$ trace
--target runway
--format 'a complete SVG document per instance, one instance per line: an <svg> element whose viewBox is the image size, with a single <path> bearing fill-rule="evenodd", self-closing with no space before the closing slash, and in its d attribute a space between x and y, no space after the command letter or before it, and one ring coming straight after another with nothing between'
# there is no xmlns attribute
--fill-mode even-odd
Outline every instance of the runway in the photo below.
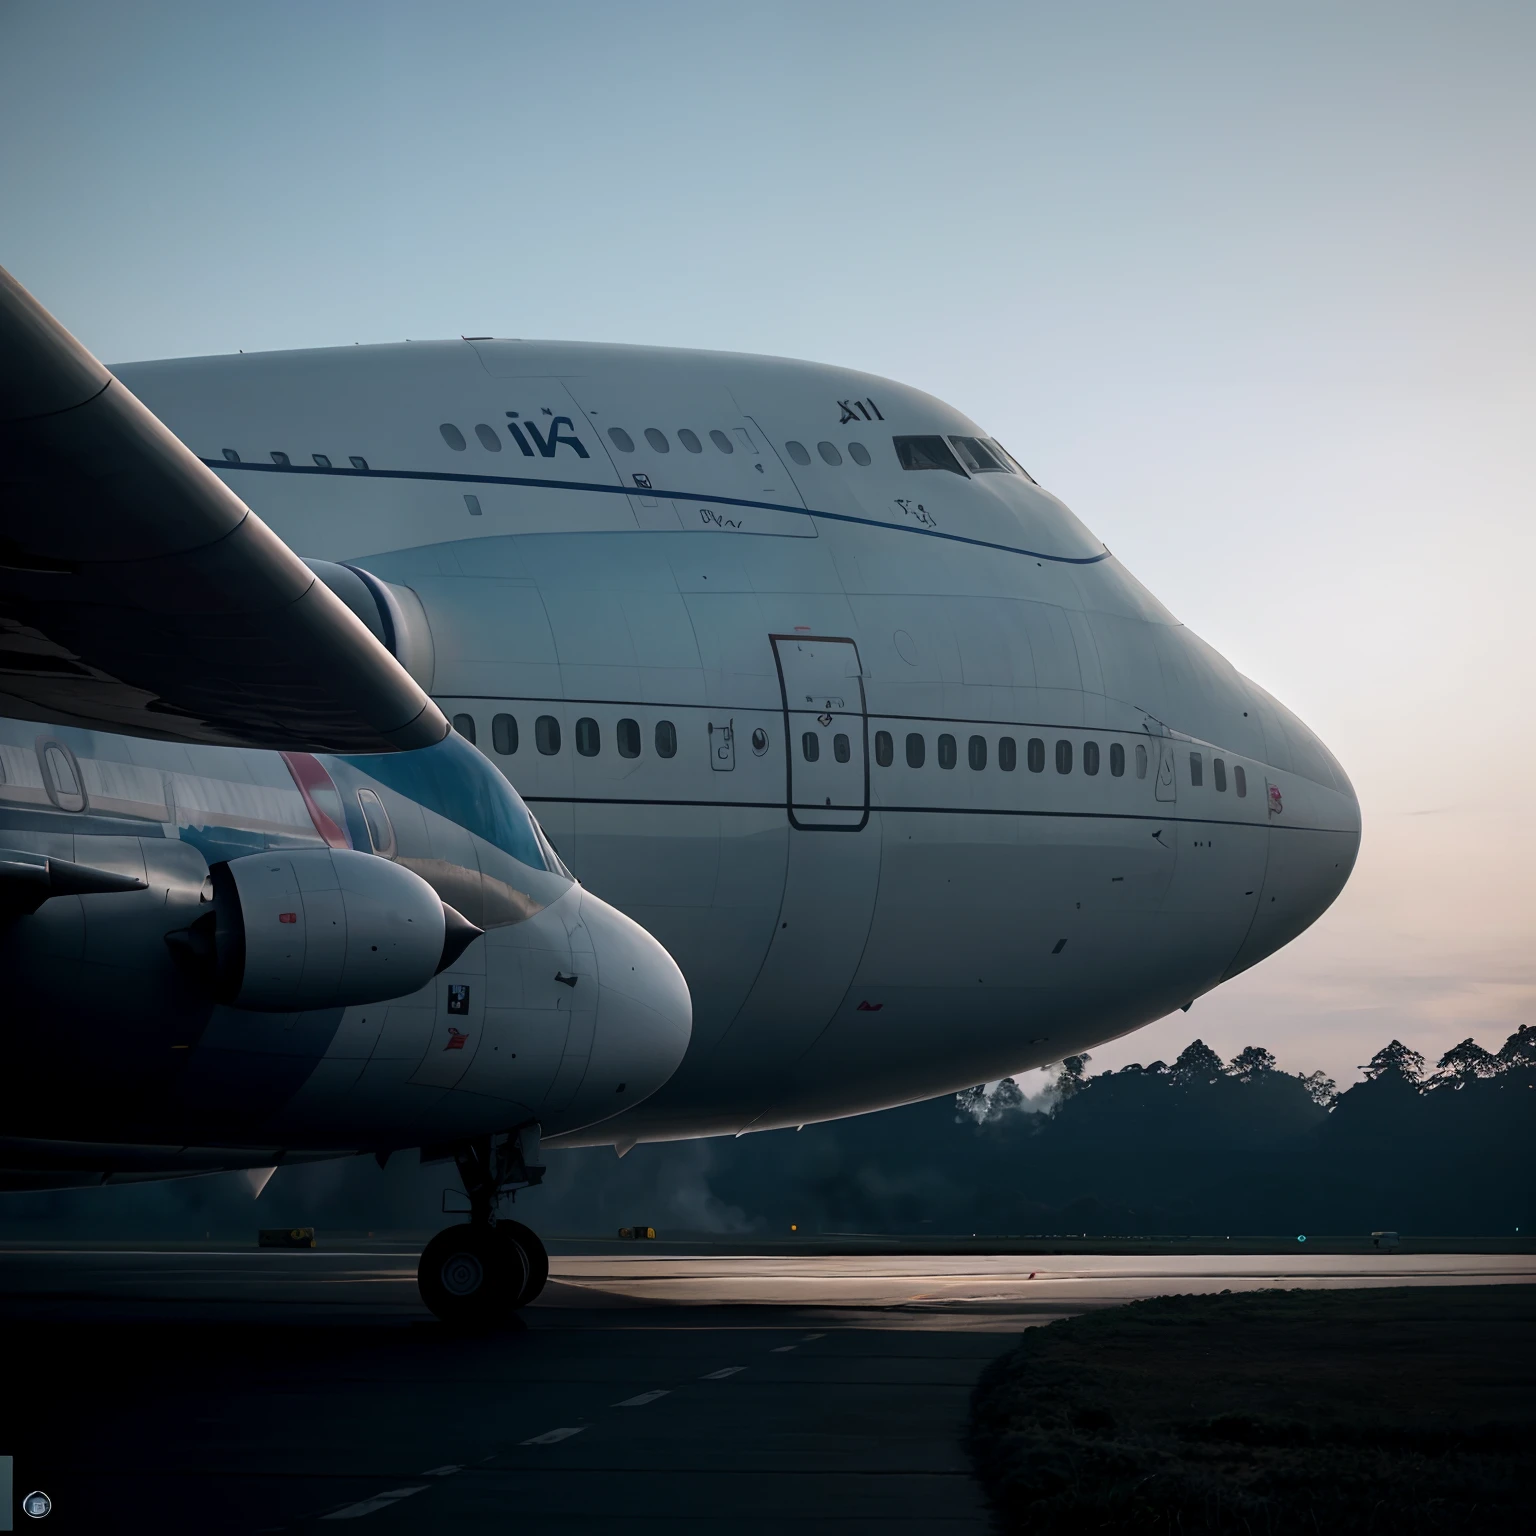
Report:
<svg viewBox="0 0 1536 1536"><path fill-rule="evenodd" d="M654 1532L876 1531L985 1532L988 1517L959 1445L970 1389L980 1370L1023 1329L1088 1309L1165 1292L1300 1286L1533 1282L1536 1261L1521 1255L818 1256L619 1252L556 1254L549 1289L517 1328L488 1338L457 1338L430 1319L414 1295L415 1252L398 1247L306 1252L11 1247L0 1249L0 1343L8 1368L6 1445L16 1459L17 1493L41 1486L55 1502L47 1529L259 1532L357 1527L364 1531Z"/></svg>

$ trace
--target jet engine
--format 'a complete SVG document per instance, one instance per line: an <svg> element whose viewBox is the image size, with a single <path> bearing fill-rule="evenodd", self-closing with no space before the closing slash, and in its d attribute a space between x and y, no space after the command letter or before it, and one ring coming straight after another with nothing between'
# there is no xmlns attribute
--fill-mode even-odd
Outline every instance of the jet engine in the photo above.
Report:
<svg viewBox="0 0 1536 1536"><path fill-rule="evenodd" d="M187 928L167 935L167 941L207 979L220 1003L259 1011L297 1011L368 1003L413 994L454 961L482 930L442 901L429 884L407 868L378 857L344 849L298 849L250 855L211 866L212 908Z"/></svg>

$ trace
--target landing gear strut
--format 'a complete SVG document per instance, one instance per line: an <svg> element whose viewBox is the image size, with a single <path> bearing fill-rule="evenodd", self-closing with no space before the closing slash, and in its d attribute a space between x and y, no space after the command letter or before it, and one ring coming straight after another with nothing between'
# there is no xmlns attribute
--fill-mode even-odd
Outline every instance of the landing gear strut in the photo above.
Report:
<svg viewBox="0 0 1536 1536"><path fill-rule="evenodd" d="M450 1147L422 1149L423 1161L455 1160L469 1200L469 1221L438 1233L423 1250L418 1269L418 1285L423 1301L441 1321L460 1326L488 1328L537 1297L548 1279L548 1254L537 1235L522 1223L495 1216L500 1198L542 1180L544 1169L538 1165L538 1128L530 1125L517 1132L476 1139Z"/></svg>

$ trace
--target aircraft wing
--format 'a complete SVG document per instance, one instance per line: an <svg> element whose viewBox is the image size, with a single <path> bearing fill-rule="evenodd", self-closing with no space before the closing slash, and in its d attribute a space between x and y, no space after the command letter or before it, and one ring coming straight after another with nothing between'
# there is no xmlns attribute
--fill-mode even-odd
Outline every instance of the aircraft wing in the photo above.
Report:
<svg viewBox="0 0 1536 1536"><path fill-rule="evenodd" d="M10 276L0 267L0 715L196 743L339 752L406 750L436 743L449 731L442 713L361 622L260 519Z"/></svg>

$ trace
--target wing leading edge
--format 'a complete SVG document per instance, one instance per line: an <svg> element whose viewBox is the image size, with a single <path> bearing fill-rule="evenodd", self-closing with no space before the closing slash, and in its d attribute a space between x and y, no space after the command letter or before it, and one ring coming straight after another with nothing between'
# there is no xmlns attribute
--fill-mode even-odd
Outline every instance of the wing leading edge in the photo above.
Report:
<svg viewBox="0 0 1536 1536"><path fill-rule="evenodd" d="M0 267L0 714L193 743L339 752L408 750L441 741L449 728L441 712L364 625L267 526L7 273Z"/></svg>

